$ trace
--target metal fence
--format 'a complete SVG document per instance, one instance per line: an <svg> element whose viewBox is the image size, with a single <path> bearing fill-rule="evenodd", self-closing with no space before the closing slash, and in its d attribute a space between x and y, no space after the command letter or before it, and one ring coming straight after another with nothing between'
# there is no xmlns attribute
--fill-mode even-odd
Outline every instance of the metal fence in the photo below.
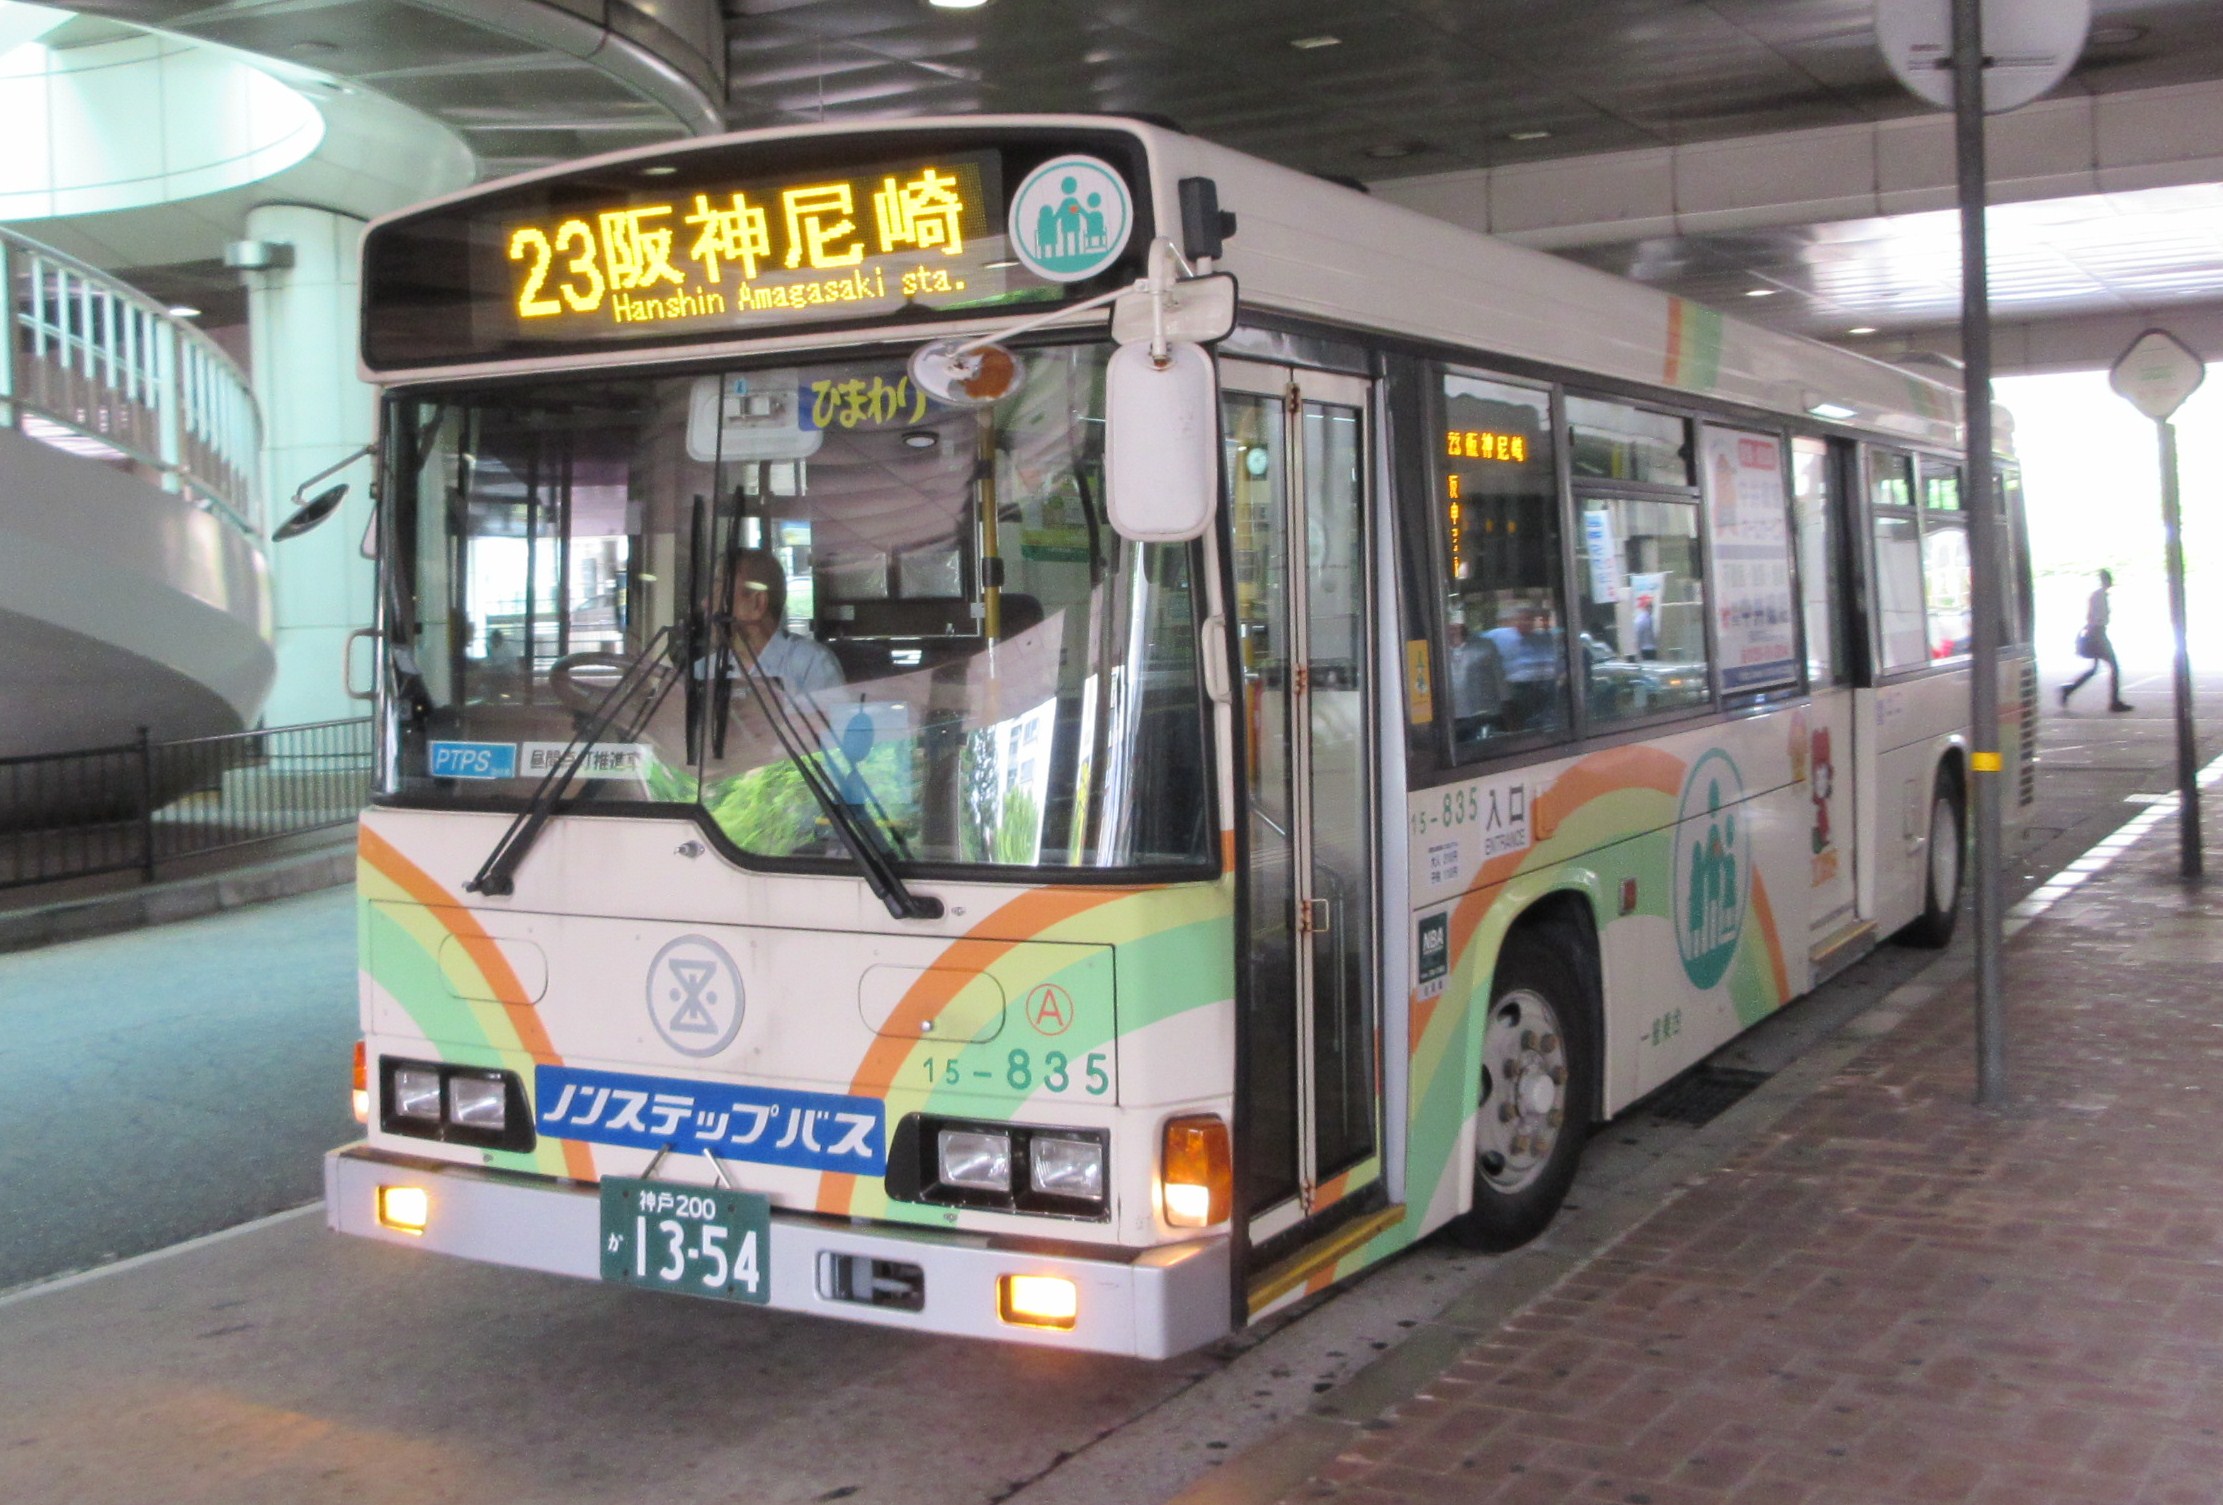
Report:
<svg viewBox="0 0 2223 1505"><path fill-rule="evenodd" d="M260 419L245 376L218 345L153 300L89 265L12 233L0 230L0 283L9 299L8 337L0 340L0 417L61 448L131 469L208 509L253 538L263 525L256 481L260 457Z"/></svg>
<svg viewBox="0 0 2223 1505"><path fill-rule="evenodd" d="M164 863L348 824L367 801L373 769L372 722L361 718L166 742L139 739L113 746L0 759L0 812L12 812L0 834L0 890L133 870L150 882Z"/></svg>

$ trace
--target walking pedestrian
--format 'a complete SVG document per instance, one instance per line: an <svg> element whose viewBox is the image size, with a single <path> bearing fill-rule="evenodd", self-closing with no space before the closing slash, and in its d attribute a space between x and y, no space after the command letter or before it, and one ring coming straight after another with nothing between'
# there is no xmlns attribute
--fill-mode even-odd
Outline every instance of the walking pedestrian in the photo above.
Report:
<svg viewBox="0 0 2223 1505"><path fill-rule="evenodd" d="M2066 709L2073 693L2094 676L2104 661L2110 673L2110 712L2130 711L2133 707L2121 698L2119 664L2107 632L2110 620L2109 592L2113 583L2111 572L2102 568L2098 573L2099 586L2089 597L2086 622L2077 639L2076 651L2090 661L2084 673L2059 689L2061 706Z"/></svg>

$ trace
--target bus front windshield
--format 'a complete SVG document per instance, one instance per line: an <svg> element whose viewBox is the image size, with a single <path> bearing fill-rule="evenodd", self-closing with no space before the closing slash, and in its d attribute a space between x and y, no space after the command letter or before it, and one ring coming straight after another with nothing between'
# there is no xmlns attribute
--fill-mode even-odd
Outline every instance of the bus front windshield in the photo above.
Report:
<svg viewBox="0 0 2223 1505"><path fill-rule="evenodd" d="M1205 866L1212 850L1192 549L1123 541L1105 524L1101 498L1103 344L1025 349L1017 388L989 407L946 407L917 390L901 356L693 374L547 379L397 401L389 416L398 486L387 542L397 673L390 713L399 721L385 794L406 803L522 803L634 660L652 688L627 702L584 759L567 799L576 810L698 807L736 851L758 859L846 859L827 794L879 828L892 855L913 864L1128 869Z"/></svg>

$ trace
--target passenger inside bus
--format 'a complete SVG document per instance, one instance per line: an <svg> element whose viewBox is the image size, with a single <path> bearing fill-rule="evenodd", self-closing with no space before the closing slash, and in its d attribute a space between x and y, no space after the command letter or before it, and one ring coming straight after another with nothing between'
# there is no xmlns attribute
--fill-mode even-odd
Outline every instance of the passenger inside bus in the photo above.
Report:
<svg viewBox="0 0 2223 1505"><path fill-rule="evenodd" d="M1559 686L1565 672L1559 632L1552 624L1549 613L1532 601L1518 600L1501 610L1501 624L1488 634L1503 664L1507 693L1504 719L1509 728L1518 730L1557 725L1559 718Z"/></svg>

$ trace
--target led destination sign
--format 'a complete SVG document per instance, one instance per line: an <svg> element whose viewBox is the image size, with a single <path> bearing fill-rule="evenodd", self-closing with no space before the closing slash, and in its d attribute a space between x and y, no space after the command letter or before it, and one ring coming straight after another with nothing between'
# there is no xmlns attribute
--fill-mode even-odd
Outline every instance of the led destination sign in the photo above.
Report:
<svg viewBox="0 0 2223 1505"><path fill-rule="evenodd" d="M1140 276L1152 229L1148 158L1138 137L1118 128L962 127L896 130L873 128L699 143L499 184L373 225L364 243L363 360L373 372L392 373L518 359L969 317L1003 308L1043 312Z"/></svg>
<svg viewBox="0 0 2223 1505"><path fill-rule="evenodd" d="M512 271L511 304L522 324L659 325L674 331L709 323L746 324L754 314L784 319L834 311L871 315L914 305L948 307L995 300L1008 291L1000 238L991 234L985 206L994 192L994 160L974 158L897 165L833 178L756 181L645 202L621 203L506 227L503 239Z"/></svg>

